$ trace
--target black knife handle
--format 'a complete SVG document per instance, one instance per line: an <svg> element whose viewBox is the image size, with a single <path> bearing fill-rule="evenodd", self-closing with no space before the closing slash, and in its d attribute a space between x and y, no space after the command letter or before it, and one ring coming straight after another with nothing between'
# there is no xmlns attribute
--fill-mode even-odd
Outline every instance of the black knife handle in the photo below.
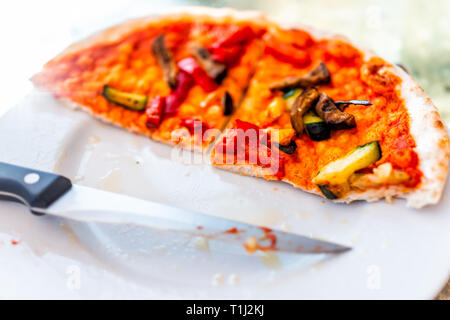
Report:
<svg viewBox="0 0 450 320"><path fill-rule="evenodd" d="M38 209L46 209L56 200L66 193L72 186L71 181L63 176L17 166L2 162L0 162L0 196L4 199L22 202L31 208L34 213L33 208Z"/></svg>

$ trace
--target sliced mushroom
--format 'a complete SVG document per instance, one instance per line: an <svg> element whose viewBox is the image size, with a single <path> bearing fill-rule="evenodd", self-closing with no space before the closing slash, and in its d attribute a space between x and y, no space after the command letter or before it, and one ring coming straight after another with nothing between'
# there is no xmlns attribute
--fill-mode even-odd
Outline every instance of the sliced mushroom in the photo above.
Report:
<svg viewBox="0 0 450 320"><path fill-rule="evenodd" d="M279 90L286 91L291 90L297 88L305 88L310 87L321 84L325 84L330 83L331 79L330 73L325 64L320 62L318 66L306 75L299 77L289 77L280 81L275 82L270 85L270 90L275 91Z"/></svg>
<svg viewBox="0 0 450 320"><path fill-rule="evenodd" d="M177 82L176 77L178 72L178 68L173 58L173 56L169 49L166 46L165 39L165 35L161 34L155 38L152 44L152 51L157 60L158 63L163 70L165 80L172 89L176 89Z"/></svg>
<svg viewBox="0 0 450 320"><path fill-rule="evenodd" d="M315 106L315 110L318 115L323 119L324 119L326 123L330 125L336 129L345 129L352 128L356 127L355 117L351 114L339 110L331 98L328 97L326 93L321 93L318 101Z"/></svg>
<svg viewBox="0 0 450 320"><path fill-rule="evenodd" d="M210 78L215 79L219 84L223 79L226 72L226 67L224 64L217 62L213 60L210 53L206 48L199 46L194 46L191 50L194 56Z"/></svg>
<svg viewBox="0 0 450 320"><path fill-rule="evenodd" d="M304 129L303 116L311 107L313 107L320 95L319 91L315 88L308 88L301 94L297 97L292 107L291 112L291 123L298 137L302 134Z"/></svg>
<svg viewBox="0 0 450 320"><path fill-rule="evenodd" d="M223 95L221 103L222 105L223 115L228 116L226 115L231 115L234 109L234 105L232 97L228 92L229 91L225 91L224 95Z"/></svg>

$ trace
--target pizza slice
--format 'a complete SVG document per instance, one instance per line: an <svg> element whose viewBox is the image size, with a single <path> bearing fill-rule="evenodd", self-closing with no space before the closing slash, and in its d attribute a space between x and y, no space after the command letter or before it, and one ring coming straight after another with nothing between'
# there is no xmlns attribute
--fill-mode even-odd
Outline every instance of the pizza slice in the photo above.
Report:
<svg viewBox="0 0 450 320"><path fill-rule="evenodd" d="M449 154L449 140L447 131L436 108L415 81L400 68L366 51L357 48L341 37L326 34L310 29L284 29L274 24L263 37L264 53L258 64L246 96L221 137L217 141L211 154L211 160L214 166L242 174L287 182L306 191L321 195L336 202L350 202L354 200L374 201L383 198L399 197L406 198L408 206L419 208L439 201L447 177Z"/></svg>
<svg viewBox="0 0 450 320"><path fill-rule="evenodd" d="M204 150L225 125L240 100L252 74L255 63L261 54L261 36L265 29L265 20L258 12L239 12L229 9L183 8L164 15L135 20L111 28L71 46L46 64L43 70L32 78L35 85L51 92L54 96L71 105L82 108L101 119L140 134L148 136L155 140L200 151Z"/></svg>

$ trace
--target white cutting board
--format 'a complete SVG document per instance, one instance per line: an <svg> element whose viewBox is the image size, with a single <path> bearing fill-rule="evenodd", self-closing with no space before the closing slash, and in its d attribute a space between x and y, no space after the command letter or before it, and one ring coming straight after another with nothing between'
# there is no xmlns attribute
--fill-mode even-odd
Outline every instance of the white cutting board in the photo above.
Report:
<svg viewBox="0 0 450 320"><path fill-rule="evenodd" d="M66 175L77 183L215 215L235 219L332 241L354 247L351 252L332 257L279 254L253 255L237 253L224 247L216 250L200 239L175 242L162 235L141 228L74 223L49 217L33 217L20 204L0 203L0 298L294 298L399 298L430 299L437 294L448 278L450 269L450 191L447 185L441 204L420 211L405 208L405 201L395 200L393 204L360 202L350 205L337 205L278 182L239 176L213 168L192 153L175 154L172 148L102 123L81 112L65 108L47 94L34 91L0 120L0 160Z"/></svg>

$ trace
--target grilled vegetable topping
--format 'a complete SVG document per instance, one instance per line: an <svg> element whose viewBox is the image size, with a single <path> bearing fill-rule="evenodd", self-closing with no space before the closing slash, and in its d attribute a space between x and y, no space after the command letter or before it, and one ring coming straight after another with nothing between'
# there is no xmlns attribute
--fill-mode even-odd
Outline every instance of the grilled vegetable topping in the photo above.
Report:
<svg viewBox="0 0 450 320"><path fill-rule="evenodd" d="M208 48L212 55L212 59L217 62L229 65L237 62L239 58L243 52L244 45L254 37L255 33L251 27L246 26L235 31L228 36L216 42Z"/></svg>
<svg viewBox="0 0 450 320"><path fill-rule="evenodd" d="M351 175L356 171L367 167L379 160L381 157L381 150L378 141L374 141L361 146L360 146L342 158L336 160L324 166L312 181L314 183L320 186L345 184Z"/></svg>
<svg viewBox="0 0 450 320"><path fill-rule="evenodd" d="M329 186L323 185L318 185L319 188L322 193L327 199L334 200L339 198L338 196L329 189Z"/></svg>
<svg viewBox="0 0 450 320"><path fill-rule="evenodd" d="M108 85L104 85L102 94L108 101L132 110L137 111L141 111L145 109L147 101L147 96L145 95L124 92L113 88Z"/></svg>
<svg viewBox="0 0 450 320"><path fill-rule="evenodd" d="M241 45L253 38L255 35L255 33L251 27L247 26L244 27L239 29L230 34L229 36L220 40L215 43L209 48L214 49L221 47L229 47L237 45Z"/></svg>
<svg viewBox="0 0 450 320"><path fill-rule="evenodd" d="M288 154L292 154L296 151L297 147L297 146L294 140L291 140L289 144L287 145L281 145L277 143L274 143L274 144L277 148L283 152L287 153Z"/></svg>
<svg viewBox="0 0 450 320"><path fill-rule="evenodd" d="M358 105L370 106L371 105L370 101L366 100L350 100L346 101L335 101L334 104L342 111L351 104Z"/></svg>
<svg viewBox="0 0 450 320"><path fill-rule="evenodd" d="M320 62L318 66L306 75L299 77L289 77L285 79L275 82L270 85L270 89L274 91L280 90L285 91L291 90L297 88L305 88L321 84L326 84L330 83L331 79L330 73L325 64Z"/></svg>
<svg viewBox="0 0 450 320"><path fill-rule="evenodd" d="M235 45L237 46L227 47L220 47L213 49L212 56L213 60L223 64L230 65L238 61L240 56L242 55L244 48L242 45Z"/></svg>
<svg viewBox="0 0 450 320"><path fill-rule="evenodd" d="M165 105L165 98L163 97L158 96L153 98L149 101L149 102L146 107L147 120L146 121L146 127L150 129L151 128L156 128L160 125L162 118Z"/></svg>
<svg viewBox="0 0 450 320"><path fill-rule="evenodd" d="M213 79L217 82L220 83L223 79L225 75L226 71L226 67L224 64L217 62L213 60L210 53L207 49L203 47L197 46L192 49L192 53L209 77Z"/></svg>
<svg viewBox="0 0 450 320"><path fill-rule="evenodd" d="M218 86L216 82L211 78L208 75L194 58L190 57L185 58L178 62L178 67L192 77L197 84L202 87L204 91L209 92L215 90Z"/></svg>
<svg viewBox="0 0 450 320"><path fill-rule="evenodd" d="M282 95L284 96L281 96L285 99L286 103L285 102L286 111L291 111L292 109L292 107L296 99L303 91L303 89L293 89Z"/></svg>
<svg viewBox="0 0 450 320"><path fill-rule="evenodd" d="M226 115L231 115L234 109L234 105L232 97L228 92L229 91L225 91L221 101L223 113L223 115L228 116Z"/></svg>
<svg viewBox="0 0 450 320"><path fill-rule="evenodd" d="M315 114L314 110L310 110L303 116L303 120L306 131L312 141L320 141L325 140L330 138L330 129L326 122L321 118Z"/></svg>
<svg viewBox="0 0 450 320"><path fill-rule="evenodd" d="M169 95L166 98L166 106L163 114L169 115L173 115L177 112L179 107L183 102L187 96L191 87L192 87L193 83L191 76L183 71L180 71L177 76L177 85L175 89L171 91Z"/></svg>
<svg viewBox="0 0 450 320"><path fill-rule="evenodd" d="M328 97L326 93L321 93L318 102L316 103L315 110L318 115L323 119L324 119L326 123L330 125L336 129L345 129L352 128L356 127L355 117L351 114L342 111L337 108L332 99Z"/></svg>
<svg viewBox="0 0 450 320"><path fill-rule="evenodd" d="M268 36L265 40L265 52L271 55L278 60L298 66L302 67L310 63L311 59L309 54L306 50L302 50L288 43L284 43L272 36Z"/></svg>
<svg viewBox="0 0 450 320"><path fill-rule="evenodd" d="M291 124L299 137L303 132L304 126L303 120L303 116L310 108L314 106L314 104L319 97L319 91L315 88L308 88L301 94L295 100L291 110Z"/></svg>
<svg viewBox="0 0 450 320"><path fill-rule="evenodd" d="M152 51L157 60L158 63L163 70L165 80L170 87L170 88L175 89L177 82L176 78L178 70L177 66L173 58L172 54L166 46L165 40L165 36L166 35L162 34L155 38L152 44Z"/></svg>

